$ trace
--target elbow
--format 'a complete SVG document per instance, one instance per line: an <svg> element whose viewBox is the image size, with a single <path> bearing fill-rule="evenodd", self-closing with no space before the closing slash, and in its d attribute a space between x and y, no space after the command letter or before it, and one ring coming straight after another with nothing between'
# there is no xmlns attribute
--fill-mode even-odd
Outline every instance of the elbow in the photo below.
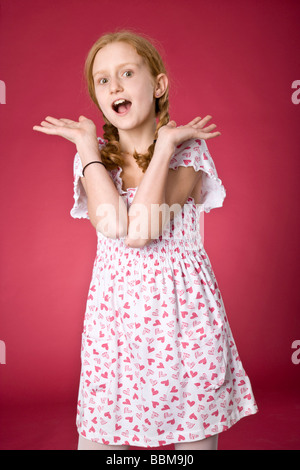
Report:
<svg viewBox="0 0 300 470"><path fill-rule="evenodd" d="M96 231L101 233L108 238L117 239L126 237L128 229L128 222L127 211L126 214L121 214L120 218L112 217L109 213L109 217L103 217L95 216L91 221L93 225L96 229Z"/></svg>
<svg viewBox="0 0 300 470"><path fill-rule="evenodd" d="M155 233L154 233L146 231L135 231L131 225L130 229L126 235L125 244L130 247L135 248L143 248L152 243L152 241L159 238L160 234L156 230Z"/></svg>
<svg viewBox="0 0 300 470"><path fill-rule="evenodd" d="M136 227L132 224L130 225L129 226L128 233L125 234L125 242L124 240L125 245L131 248L135 248L139 249L143 248L147 245L152 241L147 232L147 231L143 233L142 231L136 230Z"/></svg>
<svg viewBox="0 0 300 470"><path fill-rule="evenodd" d="M116 227L113 228L109 227L110 228L104 227L106 228L99 227L99 224L97 224L96 227L96 231L97 231L101 232L104 236L108 238L117 239L126 237L127 234L125 230L116 226Z"/></svg>
<svg viewBox="0 0 300 470"><path fill-rule="evenodd" d="M122 226L124 225L117 227L117 238L125 238L127 235L127 226Z"/></svg>
<svg viewBox="0 0 300 470"><path fill-rule="evenodd" d="M103 235L108 238L117 239L126 237L127 233L127 229L125 226L121 226L117 224L108 224L110 225L105 224L105 225L100 222L102 221L98 221L96 222L92 222L93 226L95 227L96 231L102 233L102 236Z"/></svg>
<svg viewBox="0 0 300 470"><path fill-rule="evenodd" d="M128 215L127 210L124 204L118 210L110 204L103 204L98 205L96 209L93 207L89 210L89 214L90 220L96 231L102 233L105 237L115 239L123 238L127 236L128 219Z"/></svg>
<svg viewBox="0 0 300 470"><path fill-rule="evenodd" d="M135 248L139 249L143 248L149 244L150 242L151 244L151 240L147 239L139 239L131 238L127 236L125 240L125 245L131 248Z"/></svg>

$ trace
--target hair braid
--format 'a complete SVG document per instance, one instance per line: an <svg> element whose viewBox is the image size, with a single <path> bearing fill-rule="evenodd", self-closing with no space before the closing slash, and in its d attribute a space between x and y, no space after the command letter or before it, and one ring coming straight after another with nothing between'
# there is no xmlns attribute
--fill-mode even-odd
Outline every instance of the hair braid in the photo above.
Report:
<svg viewBox="0 0 300 470"><path fill-rule="evenodd" d="M119 166L122 166L123 162L121 155L121 149L119 141L118 129L114 126L104 117L105 124L103 126L103 139L107 141L106 145L101 149L101 157L103 162L108 170L112 170Z"/></svg>
<svg viewBox="0 0 300 470"><path fill-rule="evenodd" d="M158 136L158 132L160 128L168 123L170 118L168 110L169 108L169 103L168 96L164 95L161 98L157 99L156 104L157 113L159 116L159 121L158 121L155 133L155 140L156 140ZM143 155L140 155L135 152L133 156L137 162L138 166L145 172L152 158L154 152L155 146L155 142L153 142L149 147L147 153Z"/></svg>

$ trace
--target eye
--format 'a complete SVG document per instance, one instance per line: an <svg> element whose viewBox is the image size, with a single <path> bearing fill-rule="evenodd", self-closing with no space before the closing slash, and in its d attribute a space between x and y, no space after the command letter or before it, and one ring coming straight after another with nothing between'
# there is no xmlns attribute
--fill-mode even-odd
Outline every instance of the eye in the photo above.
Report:
<svg viewBox="0 0 300 470"><path fill-rule="evenodd" d="M130 77L133 75L133 72L130 70L126 71L125 71L123 75L123 76Z"/></svg>
<svg viewBox="0 0 300 470"><path fill-rule="evenodd" d="M102 78L98 80L98 83L102 85L107 83L108 82L107 78Z"/></svg>

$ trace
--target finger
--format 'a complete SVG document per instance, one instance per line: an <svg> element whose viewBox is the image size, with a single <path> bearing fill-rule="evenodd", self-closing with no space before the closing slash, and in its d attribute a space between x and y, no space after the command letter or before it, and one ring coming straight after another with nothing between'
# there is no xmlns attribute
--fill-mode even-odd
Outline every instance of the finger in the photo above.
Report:
<svg viewBox="0 0 300 470"><path fill-rule="evenodd" d="M197 126L199 122L200 122L202 118L201 117L197 117L185 125L181 126L177 126L179 127L183 127L185 128L189 127L193 127Z"/></svg>
<svg viewBox="0 0 300 470"><path fill-rule="evenodd" d="M197 124L201 121L202 118L198 116L199 117L197 117L187 124L189 126L193 126Z"/></svg>
<svg viewBox="0 0 300 470"><path fill-rule="evenodd" d="M54 135L59 135L58 128L52 127L51 128L40 126L33 126L33 130L34 130L45 133L45 134Z"/></svg>
<svg viewBox="0 0 300 470"><path fill-rule="evenodd" d="M44 119L47 121L57 126L61 126L62 124L61 120L50 116L48 116Z"/></svg>
<svg viewBox="0 0 300 470"><path fill-rule="evenodd" d="M212 124L204 128L202 128L202 132L210 132L212 131L217 127L216 124Z"/></svg>
<svg viewBox="0 0 300 470"><path fill-rule="evenodd" d="M67 124L76 124L76 122L72 120L66 118L62 118L59 120Z"/></svg>
<svg viewBox="0 0 300 470"><path fill-rule="evenodd" d="M199 124L199 127L204 126L212 119L212 116L210 115L205 116L198 124Z"/></svg>
<svg viewBox="0 0 300 470"><path fill-rule="evenodd" d="M220 136L222 134L219 132L213 132L215 133L210 133L202 135L201 139L206 140Z"/></svg>
<svg viewBox="0 0 300 470"><path fill-rule="evenodd" d="M58 127L56 126L55 126L52 124L46 121L42 121L41 124L42 127L53 128Z"/></svg>

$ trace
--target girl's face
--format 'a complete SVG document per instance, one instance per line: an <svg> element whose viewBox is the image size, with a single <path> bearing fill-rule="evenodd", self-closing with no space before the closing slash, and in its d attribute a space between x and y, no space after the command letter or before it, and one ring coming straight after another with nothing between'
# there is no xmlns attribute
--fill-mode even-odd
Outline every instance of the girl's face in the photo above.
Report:
<svg viewBox="0 0 300 470"><path fill-rule="evenodd" d="M101 109L108 121L120 130L126 131L141 128L148 125L152 128L155 121L155 91L159 88L158 84L159 80L154 80L146 64L141 56L139 56L133 47L127 43L123 42L115 42L109 44L104 47L96 54L93 66L93 74L96 96Z"/></svg>

